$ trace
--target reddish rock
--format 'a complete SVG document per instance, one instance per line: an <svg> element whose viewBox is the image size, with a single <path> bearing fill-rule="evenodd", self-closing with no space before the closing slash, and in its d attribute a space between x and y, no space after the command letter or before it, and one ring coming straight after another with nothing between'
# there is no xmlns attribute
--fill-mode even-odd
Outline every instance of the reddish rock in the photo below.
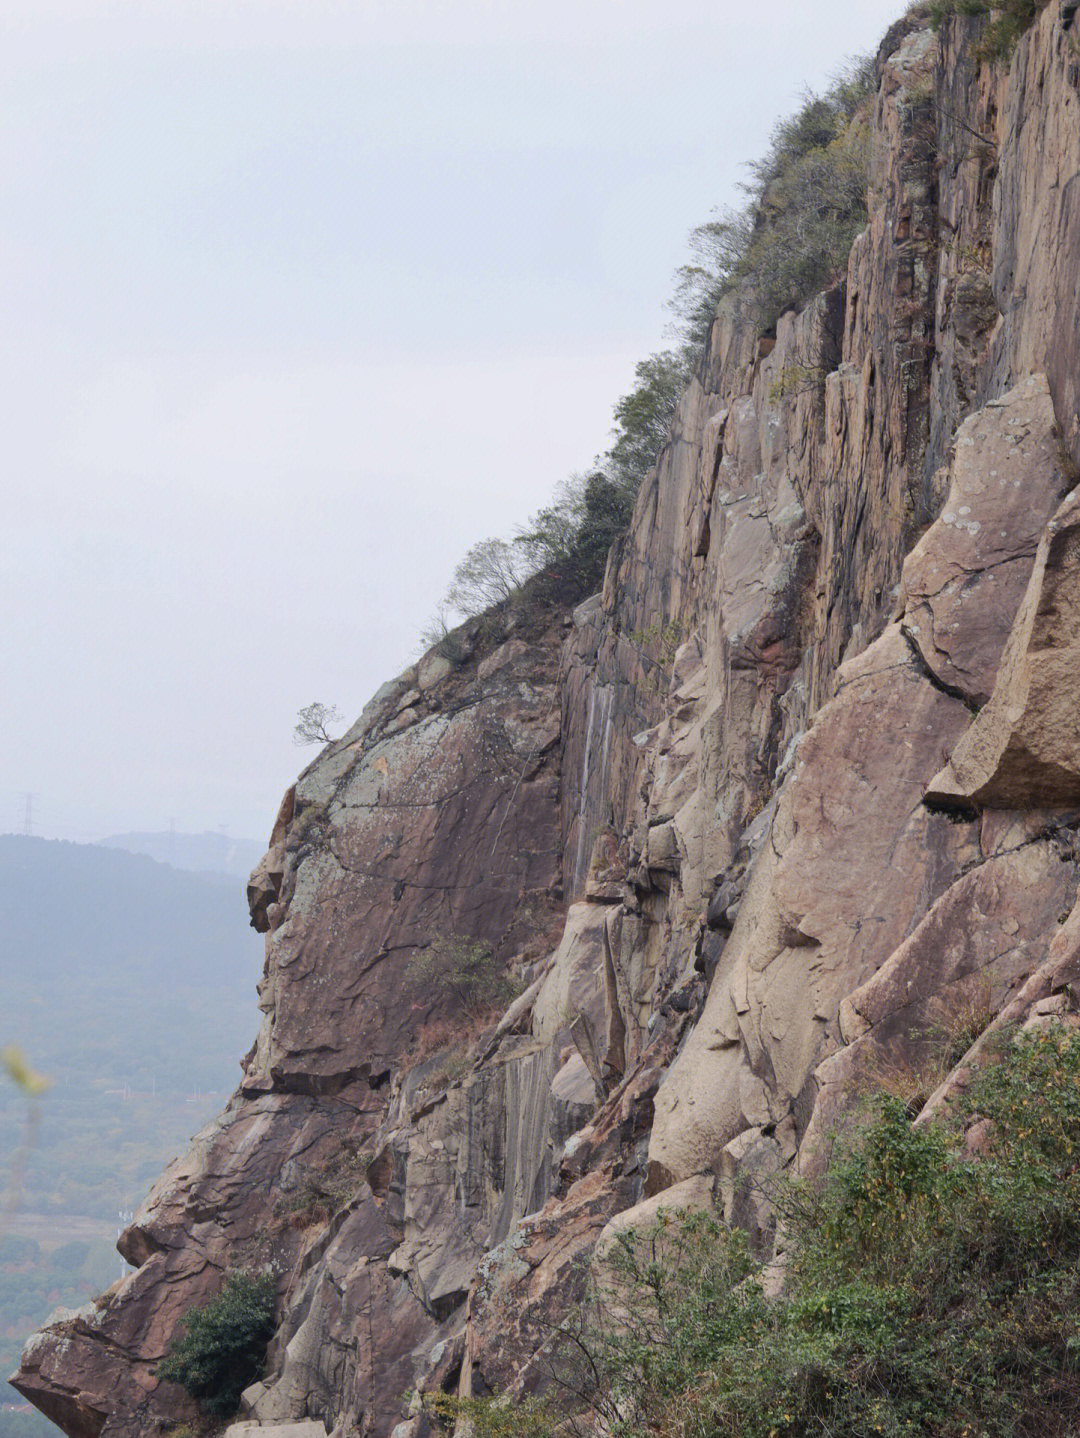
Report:
<svg viewBox="0 0 1080 1438"><path fill-rule="evenodd" d="M278 1258L282 1318L265 1381L248 1392L253 1415L271 1426L313 1417L335 1434L429 1438L427 1420L401 1401L417 1385L528 1392L544 1385L544 1338L578 1304L591 1254L604 1227L677 1179L716 1191L725 1216L767 1248L773 1221L755 1179L781 1166L813 1166L821 1137L882 1063L920 1064L928 1030L982 1003L1000 1025L1076 1022L1080 972L1075 894L1078 575L1075 500L1055 511L1079 457L1080 130L1073 44L1062 7L1046 5L1004 68L976 62L966 21L932 32L918 6L885 37L870 112L870 210L842 280L760 336L736 294L727 296L626 535L611 552L603 592L566 614L496 611L381 689L355 726L300 776L249 889L253 924L268 935L263 1027L230 1107L159 1184L122 1242L139 1269L90 1312L67 1316L28 1345L17 1384L77 1438L130 1437L193 1414L182 1394L152 1377L181 1313L216 1289L227 1266ZM413 957L452 936L481 943L510 983L502 1018ZM925 1111L950 1101L986 1041L980 1038ZM341 1202L307 1202L332 1182Z"/></svg>
<svg viewBox="0 0 1080 1438"><path fill-rule="evenodd" d="M1078 491L1065 501L1045 529L1025 597L1011 632L992 697L949 755L948 763L929 785L928 799L945 805L972 804L1007 807L1080 805L1080 578L1080 495Z"/></svg>
<svg viewBox="0 0 1080 1438"><path fill-rule="evenodd" d="M939 683L979 706L989 700L1003 649L1032 570L1042 531L1068 488L1052 402L1043 376L1032 376L965 422L956 435L943 512L904 561L900 604L903 626Z"/></svg>

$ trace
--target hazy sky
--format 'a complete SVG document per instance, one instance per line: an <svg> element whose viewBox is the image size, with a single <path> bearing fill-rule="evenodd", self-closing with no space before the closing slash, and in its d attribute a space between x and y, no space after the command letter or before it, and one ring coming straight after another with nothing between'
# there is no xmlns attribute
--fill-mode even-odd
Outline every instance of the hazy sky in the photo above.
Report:
<svg viewBox="0 0 1080 1438"><path fill-rule="evenodd" d="M686 233L737 195L744 164L763 152L773 124L852 53L874 47L903 1L556 0L465 4L424 0L4 0L0 16L4 364L0 396L4 488L0 628L0 831L23 827L24 793L33 792L35 832L85 840L128 828L218 829L263 838L284 788L310 755L291 743L297 708L318 698L354 717L377 686L406 666L459 558L477 538L510 532L607 444L613 402L631 385L634 363L663 345L672 270L687 259Z"/></svg>

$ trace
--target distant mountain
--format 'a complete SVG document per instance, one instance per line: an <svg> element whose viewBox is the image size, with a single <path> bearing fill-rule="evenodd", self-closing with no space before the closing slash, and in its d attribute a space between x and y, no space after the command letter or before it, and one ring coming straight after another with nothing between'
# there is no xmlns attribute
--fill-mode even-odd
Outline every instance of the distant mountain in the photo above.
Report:
<svg viewBox="0 0 1080 1438"><path fill-rule="evenodd" d="M23 1341L57 1303L77 1303L118 1276L120 1261L111 1248L118 1212L135 1208L166 1161L185 1150L189 1137L220 1109L239 1078L237 1060L255 1036L259 1020L255 988L262 961L262 940L250 929L241 885L218 874L199 875L117 848L0 834L0 1048L14 1043L52 1085L31 1107L15 1087L0 1076L0 1191L5 1213L0 1242L0 1364L13 1366ZM42 1422L0 1406L0 1438L27 1438Z"/></svg>
<svg viewBox="0 0 1080 1438"><path fill-rule="evenodd" d="M98 841L99 846L144 855L175 868L198 873L229 875L245 880L264 853L267 845L251 839L233 839L221 833L208 831L200 834L168 832L135 832L113 835Z"/></svg>
<svg viewBox="0 0 1080 1438"><path fill-rule="evenodd" d="M192 1130L237 1083L237 1058L255 1036L258 1020L255 987L262 962L262 941L250 930L240 888L112 848L3 833L0 849L0 1044L18 1044L34 1067L51 1077L54 1085L40 1102L40 1129L23 1177L24 1204L40 1210L105 1215L136 1203L160 1164L161 1149L178 1149ZM19 1099L0 1088L0 1153L9 1152L21 1119ZM178 1112L178 1127L158 1113L163 1098ZM212 1091L220 1096L208 1104L186 1104L186 1100Z"/></svg>

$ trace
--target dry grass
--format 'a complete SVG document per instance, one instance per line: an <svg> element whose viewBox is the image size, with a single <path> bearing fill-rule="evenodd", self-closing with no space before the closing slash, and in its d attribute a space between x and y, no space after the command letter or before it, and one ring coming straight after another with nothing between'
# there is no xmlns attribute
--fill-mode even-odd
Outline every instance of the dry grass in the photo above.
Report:
<svg viewBox="0 0 1080 1438"><path fill-rule="evenodd" d="M875 1058L869 1075L874 1088L899 1100L913 1118L948 1076L996 1016L991 979L983 975L974 987L958 986L939 996L933 1021L922 1032L912 1036L913 1050L909 1053L881 1052Z"/></svg>
<svg viewBox="0 0 1080 1438"><path fill-rule="evenodd" d="M372 1155L361 1149L356 1139L346 1139L338 1153L324 1164L306 1170L295 1184L280 1195L275 1205L274 1215L288 1228L305 1229L324 1226L355 1194L366 1176Z"/></svg>

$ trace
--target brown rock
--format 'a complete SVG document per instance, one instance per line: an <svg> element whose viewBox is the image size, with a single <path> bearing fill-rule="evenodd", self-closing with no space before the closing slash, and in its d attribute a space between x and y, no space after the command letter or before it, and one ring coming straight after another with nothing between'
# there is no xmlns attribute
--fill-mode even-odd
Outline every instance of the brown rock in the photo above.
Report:
<svg viewBox="0 0 1080 1438"><path fill-rule="evenodd" d="M918 1107L962 1058L999 1013L1010 1006L1046 956L1047 936L1054 933L1060 916L1074 904L1078 873L1076 862L1063 863L1057 844L1042 838L986 861L958 879L936 902L919 925L875 974L842 1001L839 1027L848 1046L825 1060L816 1071L818 1094L812 1125L802 1144L801 1167L808 1172L818 1166L833 1125L854 1094L874 1086L893 1090Z"/></svg>
<svg viewBox="0 0 1080 1438"><path fill-rule="evenodd" d="M283 799L273 829L267 854L262 858L249 878L247 889L247 897L251 926L261 933L267 932L271 926L269 907L277 904L285 871L285 838L289 824L292 820L295 802L295 786L290 786Z"/></svg>
<svg viewBox="0 0 1080 1438"><path fill-rule="evenodd" d="M943 513L904 561L900 602L904 632L912 638L938 682L976 703L984 704L991 694L1002 650L1028 581L1042 531L1066 489L1053 408L1044 377L1032 376L965 422L957 433Z"/></svg>
<svg viewBox="0 0 1080 1438"><path fill-rule="evenodd" d="M599 595L573 612L503 615L498 640L473 627L457 635L454 664L432 654L381 689L352 729L307 769L251 883L252 921L268 935L263 1028L239 1097L156 1189L122 1242L139 1269L93 1311L64 1317L26 1350L19 1386L78 1438L130 1438L195 1413L152 1375L182 1311L213 1291L225 1266L276 1256L283 1265L282 1327L251 1410L268 1424L315 1418L336 1434L430 1438L425 1418L400 1407L402 1390L414 1386L542 1387L544 1337L575 1308L596 1238L651 1187L715 1172L725 1215L767 1246L773 1223L756 1179L812 1157L816 1134L855 1096L863 1066L895 1052L918 1060L917 1033L983 993L1019 1023L1076 1022L1080 973L1076 913L1063 925L1075 863L1075 525L1068 508L1032 558L1056 493L1050 401L1066 447L1079 459L1080 131L1073 36L1058 5L1045 6L1005 68L974 63L965 23L930 32L918 7L891 30L878 58L868 225L853 247L845 279L759 335L738 295L728 295ZM481 939L531 988L507 1014L469 1012L443 985L417 982L412 956L443 933ZM994 694L955 756L974 763L971 791L941 789L952 818L921 804L928 783L995 682ZM288 1207L351 1153L372 1160L333 1216ZM1000 654L1029 569L1030 587L996 680ZM703 973L714 973L707 1008L694 1028ZM963 1063L943 1086L941 1103L965 1080ZM561 940L563 894L576 902Z"/></svg>
<svg viewBox="0 0 1080 1438"><path fill-rule="evenodd" d="M959 732L966 710L923 677L896 625L863 655L840 671L840 693L822 712L800 748L795 770L782 791L770 838L751 879L700 1021L660 1087L649 1152L654 1184L716 1169L724 1146L746 1129L780 1123L787 1118L829 1044L838 1042L837 1017L842 998L875 971L918 920L928 903L958 877L963 860L974 852L970 828L927 813L919 804L924 779L939 755L942 736Z"/></svg>

